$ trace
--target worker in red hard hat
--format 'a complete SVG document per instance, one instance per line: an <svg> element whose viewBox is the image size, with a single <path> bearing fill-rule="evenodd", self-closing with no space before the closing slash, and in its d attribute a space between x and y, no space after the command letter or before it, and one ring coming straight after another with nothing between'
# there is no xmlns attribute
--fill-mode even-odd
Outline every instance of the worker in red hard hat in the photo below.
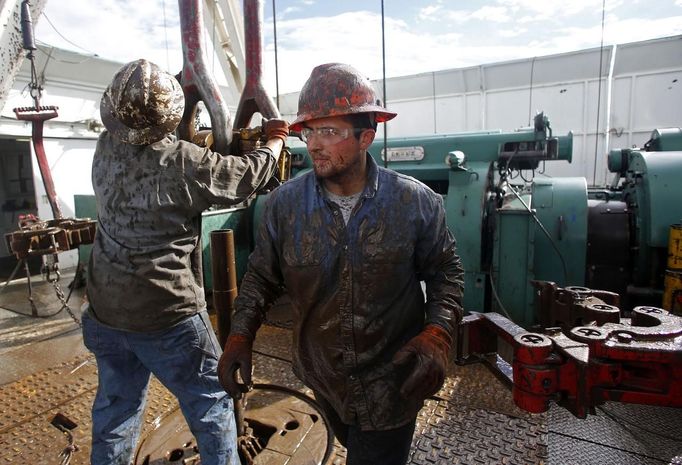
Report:
<svg viewBox="0 0 682 465"><path fill-rule="evenodd" d="M463 272L453 238L446 225L442 198L419 181L378 166L367 151L375 136L377 123L392 119L397 115L381 106L369 81L350 65L331 63L316 67L300 93L297 119L290 126L300 132L313 163L313 170L289 181L273 191L267 201L256 245L241 285L231 329L219 367L220 383L235 397L248 389L251 379L253 341L270 305L286 289L293 306L293 368L297 376L312 389L339 441L347 448L347 465L397 465L406 463L418 413L425 399L439 390L444 381L454 330L462 315ZM237 383L236 371L245 383ZM420 282L425 281L426 296Z"/></svg>
<svg viewBox="0 0 682 465"><path fill-rule="evenodd" d="M92 411L92 465L130 464L140 430L147 388L151 373L178 398L181 409L194 436L204 465L237 465L236 432L232 401L219 384L217 373L220 348L207 316L201 272L200 221L202 211L216 204L232 206L242 203L267 183L275 171L279 155L288 134L288 124L281 120L270 120L263 126L268 141L264 146L243 156L221 154L175 138L173 134L182 117L185 103L182 88L175 78L147 60L141 59L127 64L117 72L102 98L100 112L106 130L100 135L93 160L92 179L97 204L98 226L89 264L87 286L89 305L82 318L84 343L96 356L99 380Z"/></svg>

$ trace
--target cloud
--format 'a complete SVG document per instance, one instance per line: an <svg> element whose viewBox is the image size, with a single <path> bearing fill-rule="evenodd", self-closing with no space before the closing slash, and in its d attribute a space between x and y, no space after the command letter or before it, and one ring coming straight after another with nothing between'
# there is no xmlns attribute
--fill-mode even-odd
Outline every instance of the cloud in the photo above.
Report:
<svg viewBox="0 0 682 465"><path fill-rule="evenodd" d="M302 10L302 8L300 7L295 6L291 6L286 8L281 12L278 12L278 21L284 19L292 13L295 13Z"/></svg>
<svg viewBox="0 0 682 465"><path fill-rule="evenodd" d="M592 12L596 9L601 10L602 3L594 0L583 0L559 1L539 2L536 0L497 0L498 4L509 8L517 12L540 19L558 18L580 14L586 12ZM624 0L606 0L605 11L612 11L624 4Z"/></svg>
<svg viewBox="0 0 682 465"><path fill-rule="evenodd" d="M418 17L420 20L427 21L434 21L439 19L438 12L442 10L442 5L440 2L435 4L424 7L419 10Z"/></svg>
<svg viewBox="0 0 682 465"><path fill-rule="evenodd" d="M516 27L518 28L511 29L507 29L499 30L498 33L501 37L510 38L517 37L524 34L528 32L527 28Z"/></svg>
<svg viewBox="0 0 682 465"><path fill-rule="evenodd" d="M478 20L482 23L508 23L513 21L520 24L551 21L557 23L567 16L574 16L594 11L595 5L594 0L577 0L569 2L561 2L560 6L561 16L557 17L557 8L535 0L497 0L489 5L485 5L476 10L472 10L453 8L446 8L441 1L419 9L418 18L424 21L438 22L443 24L448 23L465 24L473 19ZM606 11L612 11L622 4L624 0L608 0L606 4Z"/></svg>
<svg viewBox="0 0 682 465"><path fill-rule="evenodd" d="M601 10L594 12L594 0L577 0L560 4L561 15L557 15L557 9L535 0L498 0L473 11L445 7L454 3L438 1L416 5L409 13L403 10L385 18L386 52L386 70L389 77L399 76L565 52L598 46L601 38ZM180 70L182 59L179 20L176 3L170 0L98 0L96 9L91 0L70 0L67 8L59 2L48 2L45 10L59 31L76 44L107 59L126 62L143 56L174 73ZM296 14L293 9L308 4L311 0L293 0L288 3L281 1L283 11L291 11L289 15L277 14L279 87L281 93L299 91L313 67L325 62L339 61L352 64L373 79L382 78L381 16L378 11L351 11L331 16L296 18L303 11L310 13L321 10L305 6ZM621 0L607 0L607 6L611 9L606 19L605 44L629 42L682 33L682 15L669 15L655 19L647 19L627 11L625 7L614 9ZM266 89L275 93L274 48L271 24L263 26L265 49L263 55L263 76ZM75 50L54 32L44 20L39 20L36 39L64 48ZM568 20L569 14L590 16L588 27L580 27L583 23ZM209 56L209 64L221 75L219 64ZM682 0L669 0L668 5L680 5ZM165 2L166 15L164 23L162 8Z"/></svg>
<svg viewBox="0 0 682 465"><path fill-rule="evenodd" d="M94 53L103 58L115 61L126 62L143 57L151 60L172 72L177 72L182 65L181 46L179 15L175 2L157 0L141 2L134 0L100 0L94 9L91 0L70 0L68 9L58 2L48 2L44 11L59 33L55 31L43 18L39 18L36 30L36 39L59 47L77 51ZM74 44L71 44L60 37L60 33Z"/></svg>
<svg viewBox="0 0 682 465"><path fill-rule="evenodd" d="M421 8L418 14L418 18L425 21L462 24L473 19L501 23L510 21L510 17L508 13L508 8L501 6L484 6L477 10L448 9L443 6L442 2L437 3Z"/></svg>
<svg viewBox="0 0 682 465"><path fill-rule="evenodd" d="M662 36L682 34L682 15L664 18L643 20L639 18L619 19L612 15L606 18L604 30L604 45L620 44L652 39ZM567 27L559 29L556 36L549 41L553 48L561 50L574 50L598 46L601 40L601 24L587 28Z"/></svg>
<svg viewBox="0 0 682 465"><path fill-rule="evenodd" d="M278 40L279 86L281 93L299 91L313 67L324 62L338 61L352 64L372 79L378 79L382 76L380 15L373 12L361 11L329 17L321 17L278 22L278 36L285 39ZM433 34L417 29L403 21L386 18L386 67L388 77L415 74L427 71L460 67L502 59L512 54L518 55L520 47L488 47L464 42L464 34L452 32ZM266 87L274 88L274 48L270 37L266 37L268 46L264 54L264 75Z"/></svg>
<svg viewBox="0 0 682 465"><path fill-rule="evenodd" d="M511 18L506 7L499 7L485 6L475 11L471 15L471 17L482 20L495 22L500 23L509 22Z"/></svg>
<svg viewBox="0 0 682 465"><path fill-rule="evenodd" d="M356 11L329 17L318 17L278 21L278 54L280 85L280 92L298 91L309 75L313 67L325 62L343 62L353 64L363 72L368 74L376 72L377 66L373 64L371 69L363 69L362 63L370 62L381 54L381 17L375 13ZM270 32L266 29L264 60L263 66L266 85L274 89L274 46ZM405 27L404 23L386 19L386 35ZM380 60L377 68L382 69Z"/></svg>
<svg viewBox="0 0 682 465"><path fill-rule="evenodd" d="M552 35L541 35L542 40L533 40L539 30L522 26L503 29L494 29L494 36L483 39L463 32L442 32L421 28L417 24L391 18L386 18L386 35L387 75L391 77L538 56L548 55L598 46L601 38L601 23L586 28L552 26ZM374 80L382 77L380 15L367 11L357 11L334 16L284 21L278 24L278 36L285 38L278 42L280 93L299 91L313 67L324 62L340 61L352 64ZM607 16L605 31L605 43L623 43L682 33L682 16L650 20L635 18L624 21L612 14ZM264 75L266 88L274 88L274 59L271 38L265 35L269 46L264 55Z"/></svg>

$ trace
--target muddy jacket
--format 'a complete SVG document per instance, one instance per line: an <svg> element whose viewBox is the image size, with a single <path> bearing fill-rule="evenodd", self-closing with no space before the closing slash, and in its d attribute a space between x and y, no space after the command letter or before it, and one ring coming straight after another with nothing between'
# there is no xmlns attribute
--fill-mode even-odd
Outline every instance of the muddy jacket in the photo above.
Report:
<svg viewBox="0 0 682 465"><path fill-rule="evenodd" d="M202 281L199 240L201 212L213 205L235 206L248 198L271 178L277 161L268 147L241 157L224 156L171 137L149 145L135 145L119 142L106 131L99 138L93 160L92 179L97 201L98 227L88 271L88 294L93 315L104 324L131 331L153 331L170 327L184 318L206 308Z"/></svg>
<svg viewBox="0 0 682 465"><path fill-rule="evenodd" d="M358 425L364 430L383 430L395 428L413 420L423 404L423 399L402 399L398 390L411 369L398 370L391 361L395 353L427 323L439 324L451 333L461 316L463 277L453 238L447 228L441 197L415 179L381 168L368 156L368 183L346 226L340 210L323 196L321 187L312 172L291 180L271 193L267 202L255 249L237 299L232 331L253 337L269 306L285 286L293 306L293 367L298 377L332 405L344 423ZM426 281L426 300L420 283Z"/></svg>

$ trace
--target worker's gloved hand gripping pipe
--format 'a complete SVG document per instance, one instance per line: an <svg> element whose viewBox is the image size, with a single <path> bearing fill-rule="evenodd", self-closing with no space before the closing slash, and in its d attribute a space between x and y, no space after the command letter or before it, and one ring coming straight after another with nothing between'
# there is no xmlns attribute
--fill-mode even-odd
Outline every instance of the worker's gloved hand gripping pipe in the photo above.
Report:
<svg viewBox="0 0 682 465"><path fill-rule="evenodd" d="M426 398L436 393L441 387L445 379L448 357L452 343L452 338L448 332L440 326L433 324L428 324L420 333L405 344L394 356L393 363L398 366L411 364L415 367L412 372L407 378L401 388L401 394L406 398L415 397Z"/></svg>
<svg viewBox="0 0 682 465"><path fill-rule="evenodd" d="M264 122L262 126L263 128L263 132L268 140L275 138L281 139L284 144L286 144L286 140L289 134L289 127L288 123L284 120L278 119L271 119Z"/></svg>
<svg viewBox="0 0 682 465"><path fill-rule="evenodd" d="M251 337L240 334L230 334L226 342L223 354L220 359L218 369L218 374L220 383L225 390L234 399L240 399L243 394L251 390L252 384L252 357L253 341ZM235 378L238 370L244 384L239 384Z"/></svg>

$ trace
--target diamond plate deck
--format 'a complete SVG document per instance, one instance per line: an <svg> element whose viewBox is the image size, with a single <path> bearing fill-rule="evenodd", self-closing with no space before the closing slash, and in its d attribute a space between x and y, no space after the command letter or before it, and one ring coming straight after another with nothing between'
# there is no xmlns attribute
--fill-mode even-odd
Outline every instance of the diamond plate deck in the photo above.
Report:
<svg viewBox="0 0 682 465"><path fill-rule="evenodd" d="M547 430L541 418L528 420L510 417L506 415L481 409L470 409L457 404L446 402L439 402L430 415L420 416L417 430L412 447L411 464L499 464L530 465L544 463L547 458Z"/></svg>
<svg viewBox="0 0 682 465"><path fill-rule="evenodd" d="M672 462L675 456L682 455L682 410L669 408L652 406L608 403L597 409L596 414L588 416L585 420L577 420L568 412L555 406L549 411L549 438L548 447L551 457L557 457L548 462L553 465L561 465L565 463L592 463L622 465L652 465Z"/></svg>
<svg viewBox="0 0 682 465"><path fill-rule="evenodd" d="M25 464L43 464L48 465L61 463L58 455L67 444L65 436L49 423L56 413L62 413L78 425L72 432L79 449L73 456L72 465L89 463L90 423L90 409L95 393L97 382L96 368L92 359L88 357L80 357L55 367L0 387L0 399L2 400L0 424L0 463ZM175 407L176 401L157 380L153 379L150 386L145 419L145 429L152 428L155 418Z"/></svg>
<svg viewBox="0 0 682 465"><path fill-rule="evenodd" d="M428 400L419 415L409 464L471 464L647 464L673 463L682 453L682 411L671 409L611 404L586 420L579 420L559 408L552 408L547 414L533 415L520 410L514 405L509 391L482 365L449 366L446 384L433 399ZM88 464L90 432L90 407L97 384L96 367L89 356L83 355L0 387L0 446L4 452L0 455L0 464L60 464L59 454L67 442L63 434L49 424L53 416L59 411L79 425L73 432L75 441L80 448L73 456L71 465ZM285 327L264 325L255 344L255 382L281 385L310 393L293 374L290 367L290 330ZM150 430L156 419L176 409L176 400L155 379L151 382L143 435ZM345 464L345 449L336 443L329 465Z"/></svg>

